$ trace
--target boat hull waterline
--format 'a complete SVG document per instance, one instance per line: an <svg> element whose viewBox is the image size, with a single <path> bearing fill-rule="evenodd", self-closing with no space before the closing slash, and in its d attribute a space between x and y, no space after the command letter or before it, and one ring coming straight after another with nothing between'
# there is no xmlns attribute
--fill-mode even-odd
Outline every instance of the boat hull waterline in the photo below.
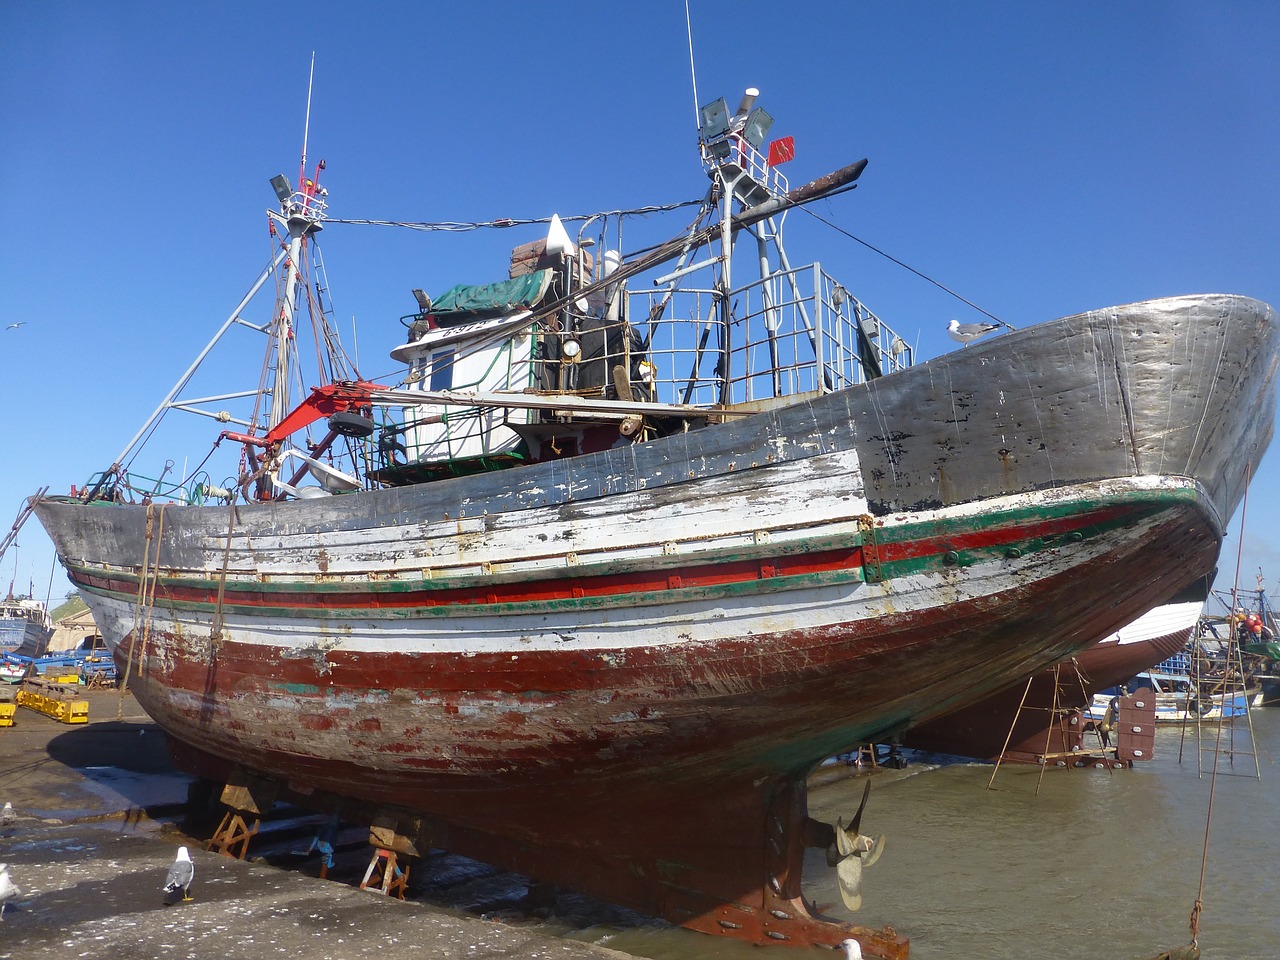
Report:
<svg viewBox="0 0 1280 960"><path fill-rule="evenodd" d="M1212 295L1133 304L1032 327L843 392L643 444L496 473L322 499L224 507L89 504L46 497L35 508L143 705L178 742L189 761L219 775L234 766L270 775L290 787L419 813L440 845L707 931L764 943L834 943L853 932L872 956L906 956L902 937L813 915L800 890L807 821L803 777L822 759L862 741L881 739L1061 659L1119 628L1213 567L1225 525L1275 420L1276 313L1249 298Z"/></svg>

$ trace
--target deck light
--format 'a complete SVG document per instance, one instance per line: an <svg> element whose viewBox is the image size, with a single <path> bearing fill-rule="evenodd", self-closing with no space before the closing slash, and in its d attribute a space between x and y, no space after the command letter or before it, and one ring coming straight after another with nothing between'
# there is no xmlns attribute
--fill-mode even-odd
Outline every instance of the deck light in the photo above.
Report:
<svg viewBox="0 0 1280 960"><path fill-rule="evenodd" d="M730 120L726 101L722 97L711 103L707 104L700 108L699 115L700 121L699 134L704 143L713 140L728 132Z"/></svg>
<svg viewBox="0 0 1280 960"><path fill-rule="evenodd" d="M758 150L773 123L773 117L760 107L755 107L747 117L742 133L743 138L754 148Z"/></svg>
<svg viewBox="0 0 1280 960"><path fill-rule="evenodd" d="M283 173L272 178L270 182L281 204L286 203L292 195L293 191L288 179Z"/></svg>

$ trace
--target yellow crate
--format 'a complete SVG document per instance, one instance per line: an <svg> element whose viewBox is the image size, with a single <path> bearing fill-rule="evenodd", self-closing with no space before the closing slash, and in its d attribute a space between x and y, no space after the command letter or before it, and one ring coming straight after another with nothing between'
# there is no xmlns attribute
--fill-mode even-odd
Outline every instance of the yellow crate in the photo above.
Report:
<svg viewBox="0 0 1280 960"><path fill-rule="evenodd" d="M0 727L14 726L14 718L16 710L16 703L0 703Z"/></svg>

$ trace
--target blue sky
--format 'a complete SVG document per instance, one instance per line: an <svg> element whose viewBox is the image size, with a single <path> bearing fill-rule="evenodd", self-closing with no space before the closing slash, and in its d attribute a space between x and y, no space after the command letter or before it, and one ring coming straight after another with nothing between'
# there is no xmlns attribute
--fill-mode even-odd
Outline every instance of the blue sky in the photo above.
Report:
<svg viewBox="0 0 1280 960"><path fill-rule="evenodd" d="M309 157L324 158L333 217L419 221L481 220L585 213L700 198L707 184L698 162L683 0L642 3L317 3L271 8L258 3L112 3L0 0L0 326L25 325L0 334L0 398L10 411L0 481L0 535L27 495L46 483L58 494L108 465L242 296L271 253L264 210L274 201L268 178L298 171L311 51L317 55ZM778 3L693 0L692 16L699 100L735 99L751 84L776 120L773 134L796 137L792 182L804 182L866 155L871 161L857 190L818 205L818 212L1016 326L1148 297L1211 291L1244 293L1280 306L1280 200L1275 162L1280 153L1280 6L1272 3ZM358 322L362 373L374 378L394 371L386 352L404 339L398 318L414 308L410 290L502 278L509 249L538 235L505 230L451 235L332 224L321 237L337 317ZM927 358L951 349L944 323L983 317L931 285L835 233L793 215L788 238L795 263L816 256ZM1261 567L1273 589L1280 574L1277 448L1261 464L1247 505L1242 584ZM50 589L53 550L33 520L0 568L0 587ZM198 458L214 433L204 420L188 420ZM1241 525L1234 519L1221 567L1233 573ZM250 353L240 372L255 381L261 355ZM60 574L52 578L55 599L68 589Z"/></svg>

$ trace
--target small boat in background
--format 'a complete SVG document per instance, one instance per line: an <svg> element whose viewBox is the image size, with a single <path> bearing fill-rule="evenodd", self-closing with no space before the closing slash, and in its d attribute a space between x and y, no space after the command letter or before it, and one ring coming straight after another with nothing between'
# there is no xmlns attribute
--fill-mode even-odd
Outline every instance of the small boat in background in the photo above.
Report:
<svg viewBox="0 0 1280 960"><path fill-rule="evenodd" d="M0 604L0 653L32 658L41 657L46 653L49 641L53 634L54 628L45 604L28 596L15 596L11 592Z"/></svg>
<svg viewBox="0 0 1280 960"><path fill-rule="evenodd" d="M1157 723L1178 723L1243 717L1251 707L1265 704L1263 676L1274 669L1276 653L1272 630L1275 621L1261 587L1254 596L1238 591L1213 589L1189 639L1183 648L1131 678L1124 687L1130 690L1146 686L1154 691ZM1091 717L1096 715L1122 689L1112 689L1095 695Z"/></svg>
<svg viewBox="0 0 1280 960"><path fill-rule="evenodd" d="M1236 592L1234 611L1229 622L1214 630L1216 636L1218 632L1228 633L1234 630L1244 660L1251 665L1251 675L1261 689L1260 697L1256 698L1256 705L1268 706L1280 705L1280 639L1280 624L1265 588L1265 581L1260 570L1254 590Z"/></svg>
<svg viewBox="0 0 1280 960"><path fill-rule="evenodd" d="M1156 722L1162 724L1209 722L1221 719L1232 720L1245 716L1251 707L1260 705L1260 689L1254 688L1241 692L1210 692L1197 693L1192 685L1168 680L1169 686L1154 695ZM1096 693L1085 718L1090 722L1106 722L1108 709L1114 706L1115 692ZM1152 683L1152 679L1145 675L1132 681L1140 686Z"/></svg>
<svg viewBox="0 0 1280 960"><path fill-rule="evenodd" d="M15 684L21 682L27 675L30 669L31 661L30 659L7 653L0 653L0 683L6 683Z"/></svg>

